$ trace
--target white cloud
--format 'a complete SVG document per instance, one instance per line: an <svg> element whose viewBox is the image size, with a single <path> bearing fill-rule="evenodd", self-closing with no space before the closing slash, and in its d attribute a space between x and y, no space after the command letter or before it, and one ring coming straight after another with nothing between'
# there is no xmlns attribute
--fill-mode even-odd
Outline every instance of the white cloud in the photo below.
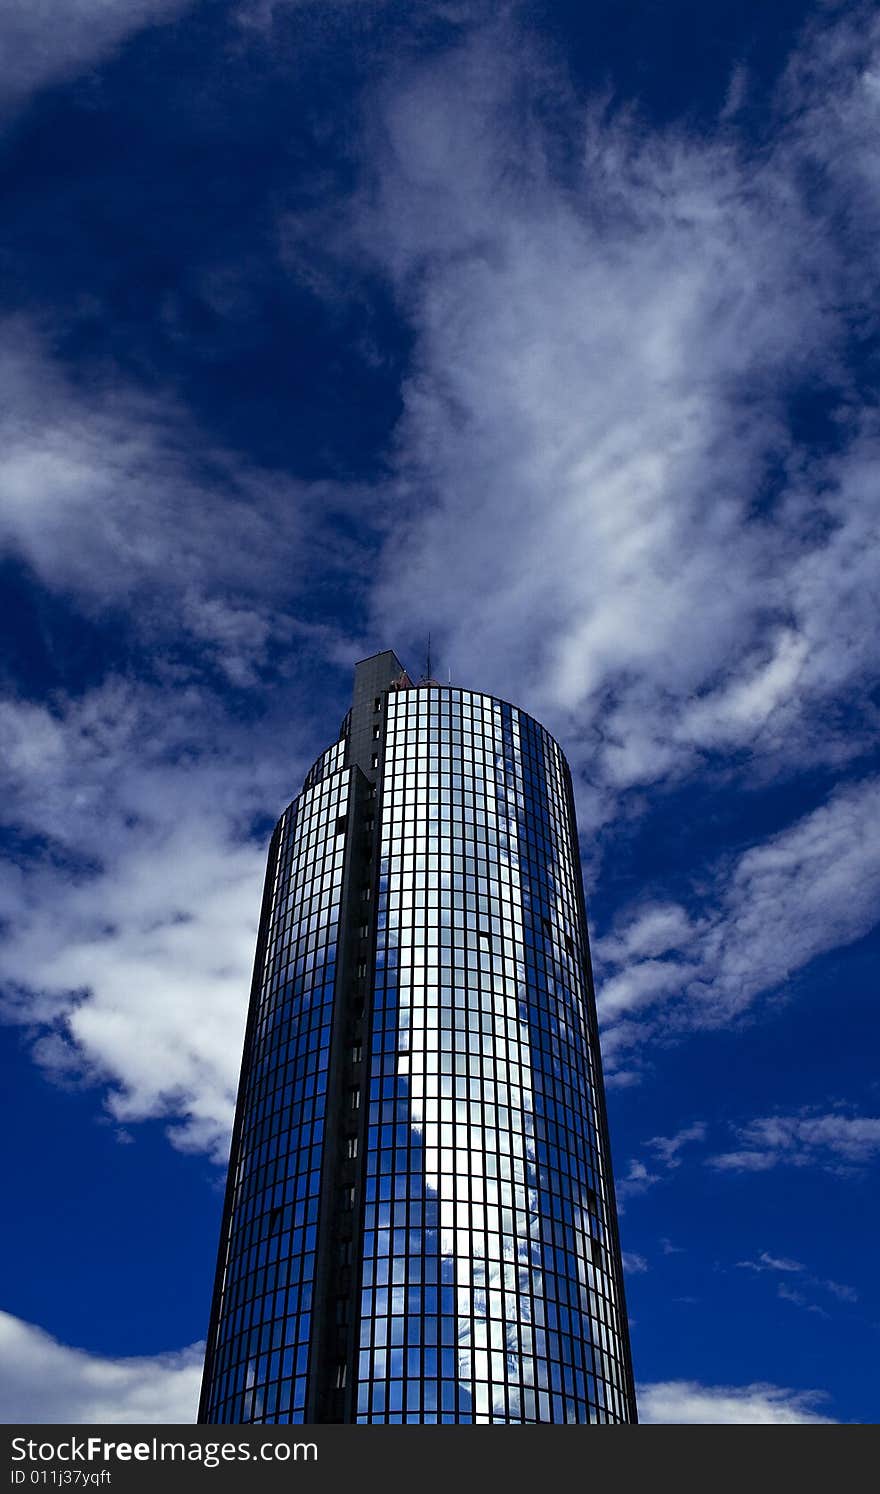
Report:
<svg viewBox="0 0 880 1494"><path fill-rule="evenodd" d="M40 1328L0 1312L0 1414L5 1422L27 1424L180 1424L195 1423L204 1349L201 1343L177 1352L147 1357L116 1359L65 1346ZM641 1385L638 1390L639 1417L644 1424L826 1424L832 1421L814 1408L825 1397L817 1391L797 1392L763 1384L735 1387L703 1386L688 1380Z"/></svg>
<svg viewBox="0 0 880 1494"><path fill-rule="evenodd" d="M738 1148L712 1156L708 1160L709 1165L724 1171L765 1171L780 1165L816 1166L837 1170L868 1165L880 1155L880 1117L862 1116L836 1111L823 1114L807 1111L795 1115L757 1118L737 1130Z"/></svg>
<svg viewBox="0 0 880 1494"><path fill-rule="evenodd" d="M750 1171L759 1172L768 1170L776 1165L776 1160L768 1154L753 1152L728 1152L723 1155L708 1160L712 1165L734 1171Z"/></svg>
<svg viewBox="0 0 880 1494"><path fill-rule="evenodd" d="M271 646L303 641L303 629L293 611L306 581L318 566L328 581L336 568L351 577L360 557L355 541L324 544L325 524L358 496L325 483L306 484L254 468L215 446L169 398L144 395L119 380L74 384L52 356L49 339L23 317L0 321L0 550L25 560L45 587L72 597L86 614L99 617L109 609L121 609L140 636L176 649L185 642L193 656L220 668L234 686L254 685Z"/></svg>
<svg viewBox="0 0 880 1494"><path fill-rule="evenodd" d="M635 961L650 960L676 950L686 950L693 940L694 926L684 909L675 904L654 904L637 912L626 925L604 937L597 949L606 964L627 965Z"/></svg>
<svg viewBox="0 0 880 1494"><path fill-rule="evenodd" d="M631 1197L639 1196L661 1180L662 1174L650 1172L643 1162L638 1159L631 1159L627 1172L616 1181L615 1188L617 1203L622 1212L626 1200Z"/></svg>
<svg viewBox="0 0 880 1494"><path fill-rule="evenodd" d="M628 1198L639 1196L655 1185L666 1180L668 1173L678 1168L682 1160L679 1153L684 1146L690 1143L702 1141L705 1137L707 1128L704 1122L696 1121L683 1128L672 1137L655 1137L646 1143L656 1154L657 1160L651 1165L664 1167L666 1171L651 1171L644 1162L636 1158L631 1159L628 1170L615 1185L618 1203L622 1206ZM675 1248L669 1247L670 1253Z"/></svg>
<svg viewBox="0 0 880 1494"><path fill-rule="evenodd" d="M847 314L872 288L856 281L835 207L874 211L870 144L877 105L873 24L805 48L787 80L789 118L762 164L742 156L729 118L711 139L647 131L634 116L593 105L581 112L582 161L562 171L538 122L550 104L573 126L578 111L552 71L491 30L410 74L402 62L377 103L370 136L375 189L349 238L385 268L412 318L417 344L397 445L399 477L384 506L390 531L375 608L376 634L400 647L430 624L456 673L480 654L479 685L529 704L572 750L585 829L611 815L619 791L702 765L706 753L747 749L751 771L816 758L845 761L866 739L857 718L838 731L829 704L873 666L877 436L872 413L840 409L841 452L820 461L791 443L782 415L789 390L820 367L846 383L841 354ZM150 708L98 698L49 710L13 701L3 718L21 824L62 843L26 874L7 868L0 891L11 934L3 973L23 990L14 1010L44 1032L38 1052L56 1071L77 1063L111 1083L115 1114L184 1116L189 1140L222 1147L234 1075L263 854L244 829L240 806L279 807L277 761L258 793L240 741L227 769L203 752L215 725L205 723L187 767L142 750L145 730L165 741L159 693ZM33 327L7 322L0 371L0 545L88 611L121 604L148 637L180 631L237 686L254 682L273 642L306 636L290 613L298 582L332 563L316 542L323 504L357 501L332 489L282 483L211 450L168 401L67 381ZM880 805L878 784L863 782L717 874L699 917L667 899L641 909L598 945L606 1055L626 1053L666 1006L672 1028L726 1021L820 952L859 937L873 922L880 869L868 829ZM801 166L819 150L827 166L827 210L800 195ZM769 463L782 474L782 490L755 513ZM639 1191L656 1177L637 1162L621 1190ZM772 1166L768 1152L743 1143L741 1166ZM206 1018L181 1030L184 999ZM317 644L341 658L347 641L321 636Z"/></svg>
<svg viewBox="0 0 880 1494"><path fill-rule="evenodd" d="M290 697L316 655L333 664L356 657L355 647L337 628L298 621L291 608L317 567L328 582L335 566L357 568L354 541L324 553L321 527L346 497L320 483L308 487L253 470L215 448L170 401L105 382L83 387L68 380L35 327L18 318L0 325L0 551L25 561L42 584L94 618L125 616L133 645L150 649L146 681L111 678L81 696L0 700L0 779L5 821L18 832L17 849L0 871L2 1013L31 1030L34 1056L56 1078L82 1076L105 1087L107 1107L120 1123L165 1116L175 1144L224 1154L236 1085L265 859L265 835L251 836L254 817L273 819L298 788L313 725L301 691L295 725L290 724ZM260 711L245 728L225 698L224 682L243 689L261 683L267 662L286 689L262 694Z"/></svg>
<svg viewBox="0 0 880 1494"><path fill-rule="evenodd" d="M148 1357L114 1359L66 1346L38 1327L0 1311L0 1414L6 1423L39 1424L180 1424L195 1423L204 1349L201 1343L180 1351ZM642 1424L828 1424L832 1419L815 1410L824 1397L817 1391L797 1392L760 1383L743 1387L703 1386L687 1380L640 1385L637 1395Z"/></svg>
<svg viewBox="0 0 880 1494"><path fill-rule="evenodd" d="M804 1272L806 1268L803 1263L787 1258L777 1258L772 1256L767 1252L761 1252L760 1256L758 1261L741 1261L736 1263L737 1268L750 1270L760 1273L768 1270L777 1272L796 1273Z"/></svg>
<svg viewBox="0 0 880 1494"><path fill-rule="evenodd" d="M816 1406L826 1397L822 1391L795 1391L761 1383L741 1387L706 1386L690 1381L670 1381L640 1386L638 1390L639 1415L642 1424L830 1424L834 1419L818 1413Z"/></svg>
<svg viewBox="0 0 880 1494"><path fill-rule="evenodd" d="M825 1278L819 1277L810 1272L804 1263L785 1257L776 1257L762 1250L757 1261L747 1260L736 1262L737 1268L749 1270L758 1274L769 1272L776 1275L781 1274L786 1277L796 1275L800 1286L796 1288L786 1281L777 1282L777 1295L782 1298L813 1313L828 1318L829 1314L816 1303L809 1301L800 1287L817 1288L832 1295L838 1302L855 1303L858 1299L858 1292L851 1286Z"/></svg>
<svg viewBox="0 0 880 1494"><path fill-rule="evenodd" d="M38 89L71 78L115 52L129 36L145 27L172 19L193 0L5 0L0 15L0 109L6 111L21 104Z"/></svg>
<svg viewBox="0 0 880 1494"><path fill-rule="evenodd" d="M662 1237L660 1242L662 1251L664 1255L669 1255L685 1253L684 1248L676 1245L667 1237Z"/></svg>
<svg viewBox="0 0 880 1494"><path fill-rule="evenodd" d="M625 1272L630 1275L638 1274L642 1274L648 1271L649 1267L646 1258L642 1255L636 1252L630 1252L624 1251L622 1254L622 1259Z"/></svg>
<svg viewBox="0 0 880 1494"><path fill-rule="evenodd" d="M817 1304L808 1300L803 1292L791 1286L784 1281L777 1283L776 1293L779 1298L812 1314L826 1319L830 1318L828 1312Z"/></svg>
<svg viewBox="0 0 880 1494"><path fill-rule="evenodd" d="M672 1137L654 1137L645 1144L656 1151L667 1168L674 1169L681 1165L680 1150L687 1144L704 1140L707 1128L704 1122L696 1121L681 1129Z"/></svg>
<svg viewBox="0 0 880 1494"><path fill-rule="evenodd" d="M823 952L855 941L873 928L880 905L880 844L873 830L880 812L880 779L867 779L834 793L828 802L767 841L744 852L731 867L722 864L703 880L702 894L707 910L700 918L665 905L636 908L610 936L595 941L599 1012L610 1029L609 1051L616 1063L622 1052L655 1030L652 1008L666 1007L665 1022L675 1028L710 1026L728 1021L750 1006L759 994L782 988L789 977ZM741 1165L762 1167L758 1153ZM650 958L637 958L642 947L650 949Z"/></svg>
<svg viewBox="0 0 880 1494"><path fill-rule="evenodd" d="M0 1311L0 1417L8 1424L158 1424L195 1423L205 1345L197 1343L183 1350L148 1357L111 1358L68 1347L38 1327Z"/></svg>
<svg viewBox="0 0 880 1494"><path fill-rule="evenodd" d="M269 730L259 764L254 762L253 746L200 691L181 692L170 712L166 692L114 681L78 700L58 703L55 711L21 702L0 706L6 813L38 847L20 867L8 860L0 876L0 920L6 927L0 966L6 989L4 1015L32 1030L35 1056L51 1074L66 1078L78 1073L107 1087L108 1109L121 1124L153 1116L169 1118L175 1143L224 1155L236 1087L265 861L265 834L255 840L249 833L254 815L276 815L296 789L303 760L288 732ZM216 734L217 754L207 745Z"/></svg>
<svg viewBox="0 0 880 1494"><path fill-rule="evenodd" d="M840 1301L852 1303L857 1302L859 1294L856 1289L847 1284L837 1282L829 1279L818 1283L821 1285Z"/></svg>
<svg viewBox="0 0 880 1494"><path fill-rule="evenodd" d="M278 17L295 10L320 10L325 12L332 6L343 11L350 7L358 9L362 14L371 15L382 10L387 0L241 0L234 10L235 19L243 28L253 31L271 31Z"/></svg>
<svg viewBox="0 0 880 1494"><path fill-rule="evenodd" d="M375 188L362 208L361 239L394 282L417 337L398 438L399 484L376 615L390 636L406 640L430 627L460 681L479 640L480 685L526 704L562 736L578 774L584 829L610 816L619 791L703 766L706 754L747 752L750 775L812 761L846 761L870 742L870 720L854 709L840 730L831 705L876 671L877 647L869 599L877 590L876 493L880 441L876 413L854 403L844 352L851 322L878 287L841 219L861 220L877 181L869 149L880 106L875 70L880 25L861 18L808 38L782 90L774 143L759 159L749 155L729 117L699 141L680 130L651 131L632 112L577 105L533 49L519 51L511 30L479 32L467 46L395 76L377 105L369 164ZM800 446L786 425L788 395L807 382L837 382L839 450L821 457ZM549 115L583 138L582 160L563 164L538 122ZM825 175L822 199L804 193L805 168L820 153Z"/></svg>

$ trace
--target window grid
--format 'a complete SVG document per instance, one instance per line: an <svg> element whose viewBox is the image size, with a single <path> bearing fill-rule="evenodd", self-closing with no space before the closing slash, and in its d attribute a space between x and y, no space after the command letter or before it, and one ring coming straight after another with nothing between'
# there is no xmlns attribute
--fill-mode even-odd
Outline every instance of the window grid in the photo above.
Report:
<svg viewBox="0 0 880 1494"><path fill-rule="evenodd" d="M345 834L338 827L350 804L351 771L339 767L346 743L340 742L319 758L304 789L282 818L256 1021L247 1058L245 1088L239 1102L245 1120L234 1164L234 1184L208 1418L213 1423L301 1423L305 1412L330 1031L336 970Z"/></svg>
<svg viewBox="0 0 880 1494"><path fill-rule="evenodd" d="M610 1205L596 1099L585 950L565 764L557 744L533 719L492 698L454 689L419 688L389 695L382 793L382 830L366 1169L366 1203L356 1412L359 1422L628 1421L614 1269L606 1227Z"/></svg>

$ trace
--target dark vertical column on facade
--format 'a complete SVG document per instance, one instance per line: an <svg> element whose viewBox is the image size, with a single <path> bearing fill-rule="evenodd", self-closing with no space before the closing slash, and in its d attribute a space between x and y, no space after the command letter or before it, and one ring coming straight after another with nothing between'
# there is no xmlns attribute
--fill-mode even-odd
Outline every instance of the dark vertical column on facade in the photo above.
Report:
<svg viewBox="0 0 880 1494"><path fill-rule="evenodd" d="M321 1243L316 1274L310 1383L306 1420L317 1423L350 1421L357 1339L357 1300L363 1214L362 1160L364 1150L372 973L375 956L375 921L379 811L388 688L411 683L394 653L387 650L356 665L352 706L347 718L346 762L355 771L343 882L341 943L334 1008L318 1238Z"/></svg>
<svg viewBox="0 0 880 1494"><path fill-rule="evenodd" d="M385 693L393 687L409 687L412 683L393 651L385 651L358 663L355 669L354 686L348 742L348 765L359 767L372 782L377 782L382 763L385 728Z"/></svg>

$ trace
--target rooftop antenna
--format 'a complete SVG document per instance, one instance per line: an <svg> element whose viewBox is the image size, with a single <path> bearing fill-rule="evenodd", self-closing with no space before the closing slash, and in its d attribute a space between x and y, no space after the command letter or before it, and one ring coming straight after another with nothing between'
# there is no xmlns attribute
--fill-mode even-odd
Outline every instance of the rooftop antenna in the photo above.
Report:
<svg viewBox="0 0 880 1494"><path fill-rule="evenodd" d="M419 682L422 685L437 685L439 682L432 676L432 653L431 634L430 631L427 635L426 652L424 670Z"/></svg>

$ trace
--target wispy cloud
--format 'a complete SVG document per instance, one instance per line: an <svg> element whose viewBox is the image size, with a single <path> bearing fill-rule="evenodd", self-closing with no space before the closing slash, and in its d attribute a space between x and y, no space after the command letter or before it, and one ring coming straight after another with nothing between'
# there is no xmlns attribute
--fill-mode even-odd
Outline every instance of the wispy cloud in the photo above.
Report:
<svg viewBox="0 0 880 1494"><path fill-rule="evenodd" d="M142 394L121 379L70 377L53 354L49 333L18 317L0 324L0 554L24 563L43 591L120 636L123 669L80 693L59 693L47 702L12 694L0 703L3 815L16 840L0 874L2 1013L30 1030L35 1058L52 1077L83 1077L104 1086L110 1111L121 1123L160 1115L169 1118L173 1142L223 1155L231 1116L265 857L266 827L296 791L310 754L312 721L301 697L296 723L269 687L280 679L291 692L314 663L354 659L358 647L333 626L297 616L303 588L318 567L329 585L336 564L355 566L355 540L323 553L322 528L353 497L256 470L213 444L169 397ZM246 730L234 694L259 685L262 693Z"/></svg>
<svg viewBox="0 0 880 1494"><path fill-rule="evenodd" d="M0 1311L0 1416L10 1424L170 1424L195 1422L205 1345L195 1344L182 1350L147 1357L113 1358L66 1346L37 1326Z"/></svg>
<svg viewBox="0 0 880 1494"><path fill-rule="evenodd" d="M662 1173L651 1173L644 1163L638 1159L631 1159L627 1172L616 1181L616 1194L618 1205L622 1209L627 1199L641 1195L657 1183L662 1180Z"/></svg>
<svg viewBox="0 0 880 1494"><path fill-rule="evenodd" d="M736 1148L705 1154L705 1148L712 1144L708 1124L701 1120L691 1122L669 1137L656 1136L643 1143L651 1156L647 1159L633 1157L617 1183L618 1200L623 1203L669 1180L683 1163L682 1150L690 1145L704 1148L698 1162L721 1173L762 1173L781 1166L814 1167L846 1174L869 1166L880 1154L880 1118L855 1114L842 1108L823 1113L807 1108L797 1114L760 1117L724 1129L732 1130L737 1142ZM759 1273L767 1271L801 1273L808 1271L802 1262L762 1251L756 1259L738 1261L737 1267ZM842 1300L852 1300L852 1289L811 1275L810 1284L829 1289ZM665 1253L672 1253L677 1249L667 1240L661 1242Z"/></svg>
<svg viewBox="0 0 880 1494"><path fill-rule="evenodd" d="M707 1386L691 1381L670 1381L639 1386L638 1393L640 1420L647 1424L830 1424L834 1419L821 1414L816 1408L827 1398L821 1391L796 1391L761 1383L744 1386Z"/></svg>
<svg viewBox="0 0 880 1494"><path fill-rule="evenodd" d="M655 1137L644 1144L656 1154L657 1161L655 1165L661 1169L653 1171L639 1158L630 1159L628 1171L621 1177L616 1187L618 1202L625 1202L627 1198L638 1196L662 1181L682 1163L679 1153L685 1145L704 1140L707 1128L704 1122L696 1121L683 1128L672 1137Z"/></svg>
<svg viewBox="0 0 880 1494"><path fill-rule="evenodd" d="M807 1270L803 1263L790 1259L773 1257L767 1252L761 1252L758 1261L747 1260L736 1262L737 1268L750 1270L759 1273L767 1271L794 1273L799 1273Z"/></svg>
<svg viewBox="0 0 880 1494"><path fill-rule="evenodd" d="M880 903L880 844L871 829L880 811L880 780L872 778L837 791L827 802L774 837L746 851L733 864L719 863L704 879L695 911L665 904L640 908L621 916L619 928L594 944L599 970L599 1009L611 1032L610 1050L616 1055L653 1032L653 1013L662 1005L666 1029L719 1025L747 1009L760 994L776 990L820 953L858 939L874 925ZM622 1033L613 1031L623 1018L629 1019Z"/></svg>
<svg viewBox="0 0 880 1494"><path fill-rule="evenodd" d="M823 1307L807 1298L804 1288L816 1289L831 1294L838 1302L853 1303L858 1302L858 1292L851 1286L817 1276L803 1263L787 1257L776 1257L763 1250L757 1260L744 1260L736 1263L737 1268L751 1271L759 1275L766 1273L787 1278L794 1276L797 1280L797 1287L786 1279L777 1282L776 1289L778 1297L822 1317L827 1318L831 1315Z"/></svg>
<svg viewBox="0 0 880 1494"><path fill-rule="evenodd" d="M71 78L114 53L129 36L147 26L171 20L194 0L57 0L49 7L34 0L4 0L0 22L0 115L24 103L36 90Z"/></svg>
<svg viewBox="0 0 880 1494"><path fill-rule="evenodd" d="M878 108L872 70L879 31L871 19L808 38L782 87L772 145L754 157L728 117L707 137L647 129L634 111L578 103L551 65L504 33L480 32L466 46L394 79L377 108L370 161L375 190L362 208L361 239L393 281L418 338L399 436L400 496L376 613L396 637L431 624L455 670L479 638L483 681L499 693L527 699L573 746L585 823L601 821L625 788L689 773L717 753L748 753L749 772L775 773L805 762L847 760L867 745L871 710L838 729L829 706L873 669L877 653L866 600L874 588L878 429L874 411L853 409L847 359L851 327L869 295L858 230L842 235L840 221L872 212L877 190L866 149ZM835 439L824 452L802 445L786 424L787 400L806 383L825 392ZM539 122L550 115L583 143L564 167ZM807 168L819 156L826 177L821 201L804 190Z"/></svg>
<svg viewBox="0 0 880 1494"><path fill-rule="evenodd" d="M707 1159L709 1165L723 1171L764 1171L783 1165L802 1167L819 1167L836 1170L866 1166L880 1156L880 1117L849 1114L843 1111L823 1113L805 1111L797 1115L760 1117L738 1129L739 1148L717 1154Z"/></svg>
<svg viewBox="0 0 880 1494"><path fill-rule="evenodd" d="M821 1318L828 1319L829 1315L827 1311L816 1303L808 1300L803 1292L785 1282L778 1282L777 1287L777 1296L781 1299L789 1302L793 1305Z"/></svg>
<svg viewBox="0 0 880 1494"><path fill-rule="evenodd" d="M755 155L730 110L700 139L677 127L650 131L634 110L576 99L559 71L511 28L477 28L463 44L412 68L403 64L378 86L368 116L363 189L335 239L340 257L364 249L390 281L414 332L414 353L394 448L396 471L373 613L380 632L404 641L431 628L446 661L464 685L478 639L481 687L523 702L561 736L574 768L582 830L595 833L636 789L716 771L749 784L813 767L850 768L876 741L876 710L869 688L880 660L869 598L878 590L880 419L855 393L853 336L879 286L866 264L863 224L879 213L868 144L877 126L880 25L867 9L808 31L778 89L770 141ZM880 852L870 829L880 807L880 785L867 777L828 798L768 842L705 875L692 907L660 898L600 942L600 996L612 1084L634 1078L622 1055L653 1030L652 1014L662 1005L666 1032L727 1022L822 952L861 937L877 920ZM806 388L822 409L821 439L811 442L789 424L789 408ZM541 122L551 116L582 148L563 160ZM806 188L821 167L822 193Z"/></svg>
<svg viewBox="0 0 880 1494"><path fill-rule="evenodd" d="M693 1142L699 1142L705 1139L707 1128L705 1122L697 1121L681 1129L671 1137L654 1137L645 1144L657 1153L667 1168L674 1169L681 1165L681 1158L679 1154L683 1147Z"/></svg>
<svg viewBox="0 0 880 1494"><path fill-rule="evenodd" d="M169 396L146 395L119 379L105 375L74 384L52 354L49 336L21 317L0 323L0 442L0 552L23 559L44 586L73 600L86 615L123 617L135 636L172 651L175 661L218 667L234 686L255 685L273 647L303 641L296 605L320 555L322 573L329 582L337 554L340 568L355 563L354 541L325 548L321 539L328 520L357 499L325 483L307 484L254 468L231 453L218 449Z"/></svg>
<svg viewBox="0 0 880 1494"><path fill-rule="evenodd" d="M579 99L515 29L476 28L462 45L416 66L395 65L368 103L362 190L340 215L334 253L369 257L391 281L416 338L389 486L372 495L388 531L372 605L376 636L402 647L429 622L454 669L480 649L480 686L523 701L559 732L574 763L584 829L604 824L629 789L723 761L733 777L745 751L751 774L851 759L868 740L870 695L855 688L873 667L877 432L874 412L852 406L847 333L870 288L856 271L852 204L864 222L876 208L869 147L877 101L870 68L880 29L873 21L806 41L784 82L775 144L756 162L737 135L733 106L709 138L646 130L633 112ZM253 771L233 731L222 770L204 733L175 766L143 748L143 726L128 728L125 752L71 750L91 709L100 747L122 705L100 694L49 710L15 699L3 716L17 787L6 799L34 835L59 840L49 807L68 819L79 792L101 799L105 836L82 814L42 862L4 874L11 1009L42 1033L38 1053L57 1070L76 1058L113 1085L118 1116L191 1115L186 1134L220 1146L237 1044L228 1015L181 1044L174 992L220 1013L242 1010L262 857L232 800L262 813L284 801L275 764L266 794L251 793ZM295 605L301 583L363 570L357 541L335 552L320 543L327 506L355 507L362 494L258 472L211 446L173 402L105 381L73 384L52 354L48 335L17 319L2 331L0 548L24 560L42 584L97 617L117 607L140 639L156 644L166 693L147 691L135 708L164 742L163 713L214 722L211 704L184 701L212 668L239 689L257 684L284 642L309 636ZM667 1033L727 1021L821 952L860 937L876 919L880 869L875 837L880 785L869 778L842 791L773 839L710 871L689 907L667 897L631 910L596 947L611 1069L650 1032L661 1006ZM791 390L821 378L836 437L822 453L799 446L784 421ZM550 107L583 146L563 166L542 123ZM773 1149L745 1143L716 1166L773 1167ZM820 154L826 174L822 201L803 196L803 166ZM620 1194L643 1192L663 1173L634 1161ZM316 643L336 661L354 652L349 640L323 634ZM845 690L858 702L842 728L831 705ZM164 1036L132 1047L150 1031L147 1011Z"/></svg>
<svg viewBox="0 0 880 1494"><path fill-rule="evenodd" d="M707 1128L703 1121L694 1121L670 1137L657 1136L644 1143L656 1155L656 1161L649 1166L641 1159L631 1158L627 1172L617 1181L616 1190L618 1202L623 1205L628 1198L637 1197L664 1180L681 1165L680 1150L689 1144L704 1141ZM671 1253L675 1247L668 1246L668 1242L664 1242L664 1253Z"/></svg>

